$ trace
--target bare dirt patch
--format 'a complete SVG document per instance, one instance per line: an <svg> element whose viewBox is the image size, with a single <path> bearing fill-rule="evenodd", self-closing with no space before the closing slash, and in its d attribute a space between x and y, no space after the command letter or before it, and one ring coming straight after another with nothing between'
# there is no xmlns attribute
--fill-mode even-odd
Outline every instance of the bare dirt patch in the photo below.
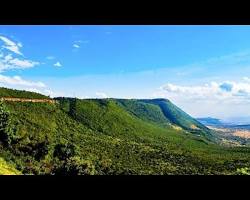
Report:
<svg viewBox="0 0 250 200"><path fill-rule="evenodd" d="M232 134L235 136L236 136L244 138L250 139L250 131L246 130L237 130Z"/></svg>
<svg viewBox="0 0 250 200"><path fill-rule="evenodd" d="M218 132L222 133L226 135L230 135L239 137L247 139L250 139L250 130L243 129L227 128L220 128L209 126L207 127Z"/></svg>

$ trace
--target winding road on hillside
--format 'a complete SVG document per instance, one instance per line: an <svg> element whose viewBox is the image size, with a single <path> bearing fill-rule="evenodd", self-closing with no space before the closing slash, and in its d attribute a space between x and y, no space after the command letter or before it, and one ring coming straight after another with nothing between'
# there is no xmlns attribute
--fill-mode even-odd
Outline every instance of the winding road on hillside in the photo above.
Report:
<svg viewBox="0 0 250 200"><path fill-rule="evenodd" d="M50 99L36 99L22 98L6 97L2 97L1 100L4 101L20 102L27 102L42 103L48 103L55 104L56 102L56 100Z"/></svg>

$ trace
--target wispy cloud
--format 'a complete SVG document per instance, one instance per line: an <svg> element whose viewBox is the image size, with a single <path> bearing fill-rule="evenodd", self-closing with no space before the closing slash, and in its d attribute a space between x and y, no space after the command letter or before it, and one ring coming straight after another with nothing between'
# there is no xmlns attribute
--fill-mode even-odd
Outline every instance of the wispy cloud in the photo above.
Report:
<svg viewBox="0 0 250 200"><path fill-rule="evenodd" d="M57 61L54 65L56 67L62 67L62 64L61 63Z"/></svg>
<svg viewBox="0 0 250 200"><path fill-rule="evenodd" d="M22 47L22 44L20 42L16 43L9 39L9 38L2 36L0 36L0 41L1 39L4 43L4 45L2 47L6 49L8 49L8 50L20 55L24 55L20 52L20 47Z"/></svg>
<svg viewBox="0 0 250 200"><path fill-rule="evenodd" d="M157 75L163 75L167 77L166 79L176 80L181 81L199 79L211 79L211 77L222 77L233 78L237 77L238 78L242 77L242 74L250 74L250 50L244 50L244 51L232 53L227 55L215 57L199 61L184 65L171 66L163 66L157 69L154 69L142 72L143 73L150 73L152 76Z"/></svg>
<svg viewBox="0 0 250 200"><path fill-rule="evenodd" d="M23 56L23 55L20 50L23 46L24 45L20 42L15 42L10 39L9 38L4 36L0 36L0 41L4 42L2 43L4 44L0 44L1 45L0 54L0 72L6 71L7 70L18 69L22 69L31 68L35 66L40 64L39 62L30 60L28 59L24 59L22 56L20 59L20 55Z"/></svg>
<svg viewBox="0 0 250 200"><path fill-rule="evenodd" d="M77 40L75 41L74 41L72 46L77 49L81 47L81 44L86 44L90 42L90 40Z"/></svg>
<svg viewBox="0 0 250 200"><path fill-rule="evenodd" d="M25 80L19 76L14 76L12 77L8 76L0 75L0 83L5 85L9 85L24 86L34 87L43 88L47 86L44 83L40 82L36 82Z"/></svg>
<svg viewBox="0 0 250 200"><path fill-rule="evenodd" d="M81 47L77 44L73 44L73 47L75 48L79 48Z"/></svg>
<svg viewBox="0 0 250 200"><path fill-rule="evenodd" d="M22 68L22 69L34 67L34 66L39 64L39 62L37 62L29 60L22 60L15 58L10 60L9 59L9 64L13 66L15 68Z"/></svg>
<svg viewBox="0 0 250 200"><path fill-rule="evenodd" d="M52 93L49 88L48 89L44 82L38 81L27 80L21 77L16 75L14 76L10 76L2 75L1 73L9 70L18 69L28 69L41 64L40 62L34 61L23 57L23 54L20 49L24 46L21 42L15 42L10 39L9 38L4 36L0 36L0 86L3 87L8 87L16 89L31 91L38 92L47 95L53 94ZM51 59L51 56L50 58L47 59Z"/></svg>
<svg viewBox="0 0 250 200"><path fill-rule="evenodd" d="M25 69L34 67L34 66L42 64L42 63L35 61L22 57L23 55L20 49L24 46L21 42L15 42L10 39L9 38L4 36L0 36L0 83L0 87L7 87L15 89L30 91L40 93L46 95L53 96L60 96L60 94L53 91L43 82L39 81L27 80L23 78L20 76L6 76L1 74L3 72L14 69ZM57 59L53 56L47 56L46 59L48 60L52 60ZM59 62L55 62L54 66L59 67L63 65Z"/></svg>
<svg viewBox="0 0 250 200"><path fill-rule="evenodd" d="M19 47L23 47L23 44L20 42L18 42L17 45Z"/></svg>
<svg viewBox="0 0 250 200"><path fill-rule="evenodd" d="M210 65L219 64L228 65L243 64L250 63L250 51L248 50L244 50L246 51L237 52L230 54L222 56L215 57L208 59L202 63L206 64L212 64Z"/></svg>
<svg viewBox="0 0 250 200"><path fill-rule="evenodd" d="M22 69L31 68L35 66L41 64L38 62L26 59L15 58L10 54L0 57L0 72L7 71L5 70L18 69Z"/></svg>

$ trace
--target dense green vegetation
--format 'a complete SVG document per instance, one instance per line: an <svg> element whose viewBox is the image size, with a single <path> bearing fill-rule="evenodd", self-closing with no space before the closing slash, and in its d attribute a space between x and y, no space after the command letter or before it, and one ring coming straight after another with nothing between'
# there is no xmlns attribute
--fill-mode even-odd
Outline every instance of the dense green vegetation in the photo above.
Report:
<svg viewBox="0 0 250 200"><path fill-rule="evenodd" d="M141 101L154 104L159 106L161 109L166 118L168 118L170 122L179 126L195 134L202 135L211 138L211 133L208 128L207 128L199 122L190 116L172 103L168 100L164 99L154 99L152 100L139 100Z"/></svg>
<svg viewBox="0 0 250 200"><path fill-rule="evenodd" d="M164 115L164 114L159 106L153 104L140 101L134 99L130 100L122 99L115 99L125 110L139 118L145 121L157 124L158 125L165 127L169 127L170 125L170 121Z"/></svg>
<svg viewBox="0 0 250 200"><path fill-rule="evenodd" d="M184 112L168 100L164 99L154 99L138 100L134 100L116 99L115 101L119 102L125 109L139 118L148 122L154 123L160 126L164 127L169 128L170 125L174 125L199 136L201 135L209 140L216 141L217 139L213 132L196 120Z"/></svg>
<svg viewBox="0 0 250 200"><path fill-rule="evenodd" d="M250 149L245 147L224 147L216 144L205 135L211 135L210 130L205 127L166 100L140 100L94 99L83 100L70 98L57 98L60 104L21 102L4 102L4 105L0 105L0 114L2 125L1 134L5 136L0 139L0 156L5 163L12 166L23 174L51 174L74 175L80 174L84 175L123 174L247 174L250 164Z"/></svg>

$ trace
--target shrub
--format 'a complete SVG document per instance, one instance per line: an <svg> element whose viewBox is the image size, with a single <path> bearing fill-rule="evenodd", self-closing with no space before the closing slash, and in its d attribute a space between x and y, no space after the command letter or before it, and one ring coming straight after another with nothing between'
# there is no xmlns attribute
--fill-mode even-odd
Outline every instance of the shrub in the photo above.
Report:
<svg viewBox="0 0 250 200"><path fill-rule="evenodd" d="M9 146L16 138L16 134L15 136L16 131L12 123L11 122L10 113L7 109L2 101L0 103L0 140L4 145Z"/></svg>
<svg viewBox="0 0 250 200"><path fill-rule="evenodd" d="M250 169L247 167L243 167L245 168L239 168L237 169L237 173L241 175L250 175Z"/></svg>
<svg viewBox="0 0 250 200"><path fill-rule="evenodd" d="M94 163L90 160L84 160L77 156L75 156L66 160L63 164L63 165L55 169L54 172L55 175L95 175L96 173L95 167Z"/></svg>
<svg viewBox="0 0 250 200"><path fill-rule="evenodd" d="M74 145L70 144L57 144L55 147L54 153L54 157L60 158L58 159L61 160L65 160L69 158L74 156L75 154L75 149Z"/></svg>

